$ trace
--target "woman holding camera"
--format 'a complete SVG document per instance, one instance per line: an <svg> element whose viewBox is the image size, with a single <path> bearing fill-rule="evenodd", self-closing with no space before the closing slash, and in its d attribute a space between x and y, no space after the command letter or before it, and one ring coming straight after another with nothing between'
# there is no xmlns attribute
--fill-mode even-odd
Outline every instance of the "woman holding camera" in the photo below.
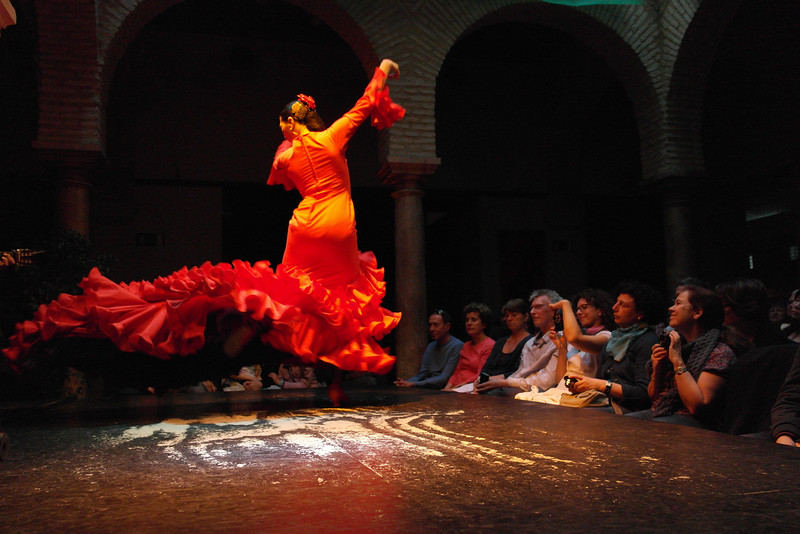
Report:
<svg viewBox="0 0 800 534"><path fill-rule="evenodd" d="M653 345L651 358L647 368L651 375L648 391L652 404L650 410L630 414L631 416L704 428L714 428L714 414L713 408L726 381L727 374L735 361L735 353L724 341L722 326L724 315L722 302L714 292L705 288L690 286L678 295L669 311L669 324L673 329L662 343Z"/></svg>

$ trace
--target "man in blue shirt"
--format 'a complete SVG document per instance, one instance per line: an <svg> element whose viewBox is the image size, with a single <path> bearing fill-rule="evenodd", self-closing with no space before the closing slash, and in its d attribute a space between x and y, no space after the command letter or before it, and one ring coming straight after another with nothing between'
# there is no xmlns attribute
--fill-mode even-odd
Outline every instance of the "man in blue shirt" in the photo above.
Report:
<svg viewBox="0 0 800 534"><path fill-rule="evenodd" d="M437 389L442 389L447 383L457 365L463 342L455 337L450 335L451 321L450 315L444 310L435 310L429 317L429 332L433 341L427 346L423 355L421 366L417 374L407 380L399 379L395 381L395 385L402 387L423 387Z"/></svg>

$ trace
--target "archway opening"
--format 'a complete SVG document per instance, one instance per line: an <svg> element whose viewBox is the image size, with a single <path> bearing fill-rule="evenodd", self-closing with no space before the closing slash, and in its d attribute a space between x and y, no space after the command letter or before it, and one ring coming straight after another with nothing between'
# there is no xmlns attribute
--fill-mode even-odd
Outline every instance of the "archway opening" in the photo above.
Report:
<svg viewBox="0 0 800 534"><path fill-rule="evenodd" d="M709 74L709 82L704 101L703 143L709 179L714 188L702 209L715 213L708 220L726 221L724 227L716 225L716 235L705 229L711 251L706 251L706 262L714 264L720 275L750 276L761 279L777 293L783 294L796 288L800 267L798 250L800 226L800 163L798 152L800 145L800 71L800 6L795 2L755 2L745 1L726 29Z"/></svg>
<svg viewBox="0 0 800 534"><path fill-rule="evenodd" d="M305 11L289 3L269 0L244 0L223 7L211 0L186 0L164 11L146 25L118 63L109 93L107 140L108 169L93 198L93 240L119 258L114 278L148 278L208 260L267 260L280 263L289 217L300 195L265 185L274 152L282 139L276 117L282 106L300 92L315 96L324 120L330 123L351 107L364 88L367 78L356 56L337 33ZM372 216L387 217L375 205L392 205L388 193L370 188L377 169L377 137L373 129L365 127L354 137L348 152L359 219L364 249L384 246L385 234L377 243L371 239ZM391 243L376 251L382 262L391 260L384 250L392 252ZM371 201L358 202L363 195Z"/></svg>
<svg viewBox="0 0 800 534"><path fill-rule="evenodd" d="M624 278L635 276L659 285L662 276L660 223L657 212L641 201L641 166L638 131L631 101L613 71L597 54L573 36L552 28L528 22L505 22L483 27L462 38L447 55L437 81L436 108L437 152L443 163L430 182L426 200L429 212L429 293L433 299L446 299L448 294L493 294L497 307L506 299L525 295L535 287L552 286L568 295L586 285L611 287ZM630 248L623 263L607 245L621 234ZM447 263L470 266L457 280L436 266Z"/></svg>

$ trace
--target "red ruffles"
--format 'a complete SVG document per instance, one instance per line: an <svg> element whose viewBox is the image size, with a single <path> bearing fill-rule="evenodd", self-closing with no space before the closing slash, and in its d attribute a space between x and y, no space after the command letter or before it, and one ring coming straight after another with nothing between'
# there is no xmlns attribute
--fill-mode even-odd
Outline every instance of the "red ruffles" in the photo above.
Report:
<svg viewBox="0 0 800 534"><path fill-rule="evenodd" d="M371 125L378 129L382 129L390 127L397 121L403 118L405 114L405 109L391 100L388 85L382 88L378 87L385 82L386 75L377 67L372 80L368 86L365 94L368 94L372 105L371 120Z"/></svg>
<svg viewBox="0 0 800 534"><path fill-rule="evenodd" d="M95 267L81 283L83 294L76 296L64 294L46 306L42 304L32 320L18 324L9 348L3 351L15 369L19 369L28 351L39 341L47 341L57 336L107 337L125 352L139 351L161 358L192 353L203 347L207 315L216 311L236 308L269 327L262 339L279 350L293 354L311 363L320 360L331 363L345 370L357 370L383 374L391 369L395 359L376 343L399 323L400 315L379 306L385 294L383 270L378 268L374 255L370 252L361 254L361 275L349 286L329 289L313 281L301 271L278 267L277 272L271 269L268 262L259 262L254 265L237 260L232 263L206 264L191 269L183 268L169 276L150 281L117 284L105 277Z"/></svg>

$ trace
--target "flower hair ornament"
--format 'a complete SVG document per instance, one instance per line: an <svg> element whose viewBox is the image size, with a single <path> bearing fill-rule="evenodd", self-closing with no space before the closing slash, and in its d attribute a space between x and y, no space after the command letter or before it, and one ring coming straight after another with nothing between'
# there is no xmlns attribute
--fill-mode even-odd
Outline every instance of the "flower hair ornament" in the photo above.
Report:
<svg viewBox="0 0 800 534"><path fill-rule="evenodd" d="M316 105L314 99L310 96L302 94L298 94L297 97L298 102L305 104L310 110L316 110Z"/></svg>
<svg viewBox="0 0 800 534"><path fill-rule="evenodd" d="M302 94L297 94L297 102L294 103L291 108L292 115L298 120L302 122L306 119L308 112L316 109L316 105L314 99L310 96Z"/></svg>

